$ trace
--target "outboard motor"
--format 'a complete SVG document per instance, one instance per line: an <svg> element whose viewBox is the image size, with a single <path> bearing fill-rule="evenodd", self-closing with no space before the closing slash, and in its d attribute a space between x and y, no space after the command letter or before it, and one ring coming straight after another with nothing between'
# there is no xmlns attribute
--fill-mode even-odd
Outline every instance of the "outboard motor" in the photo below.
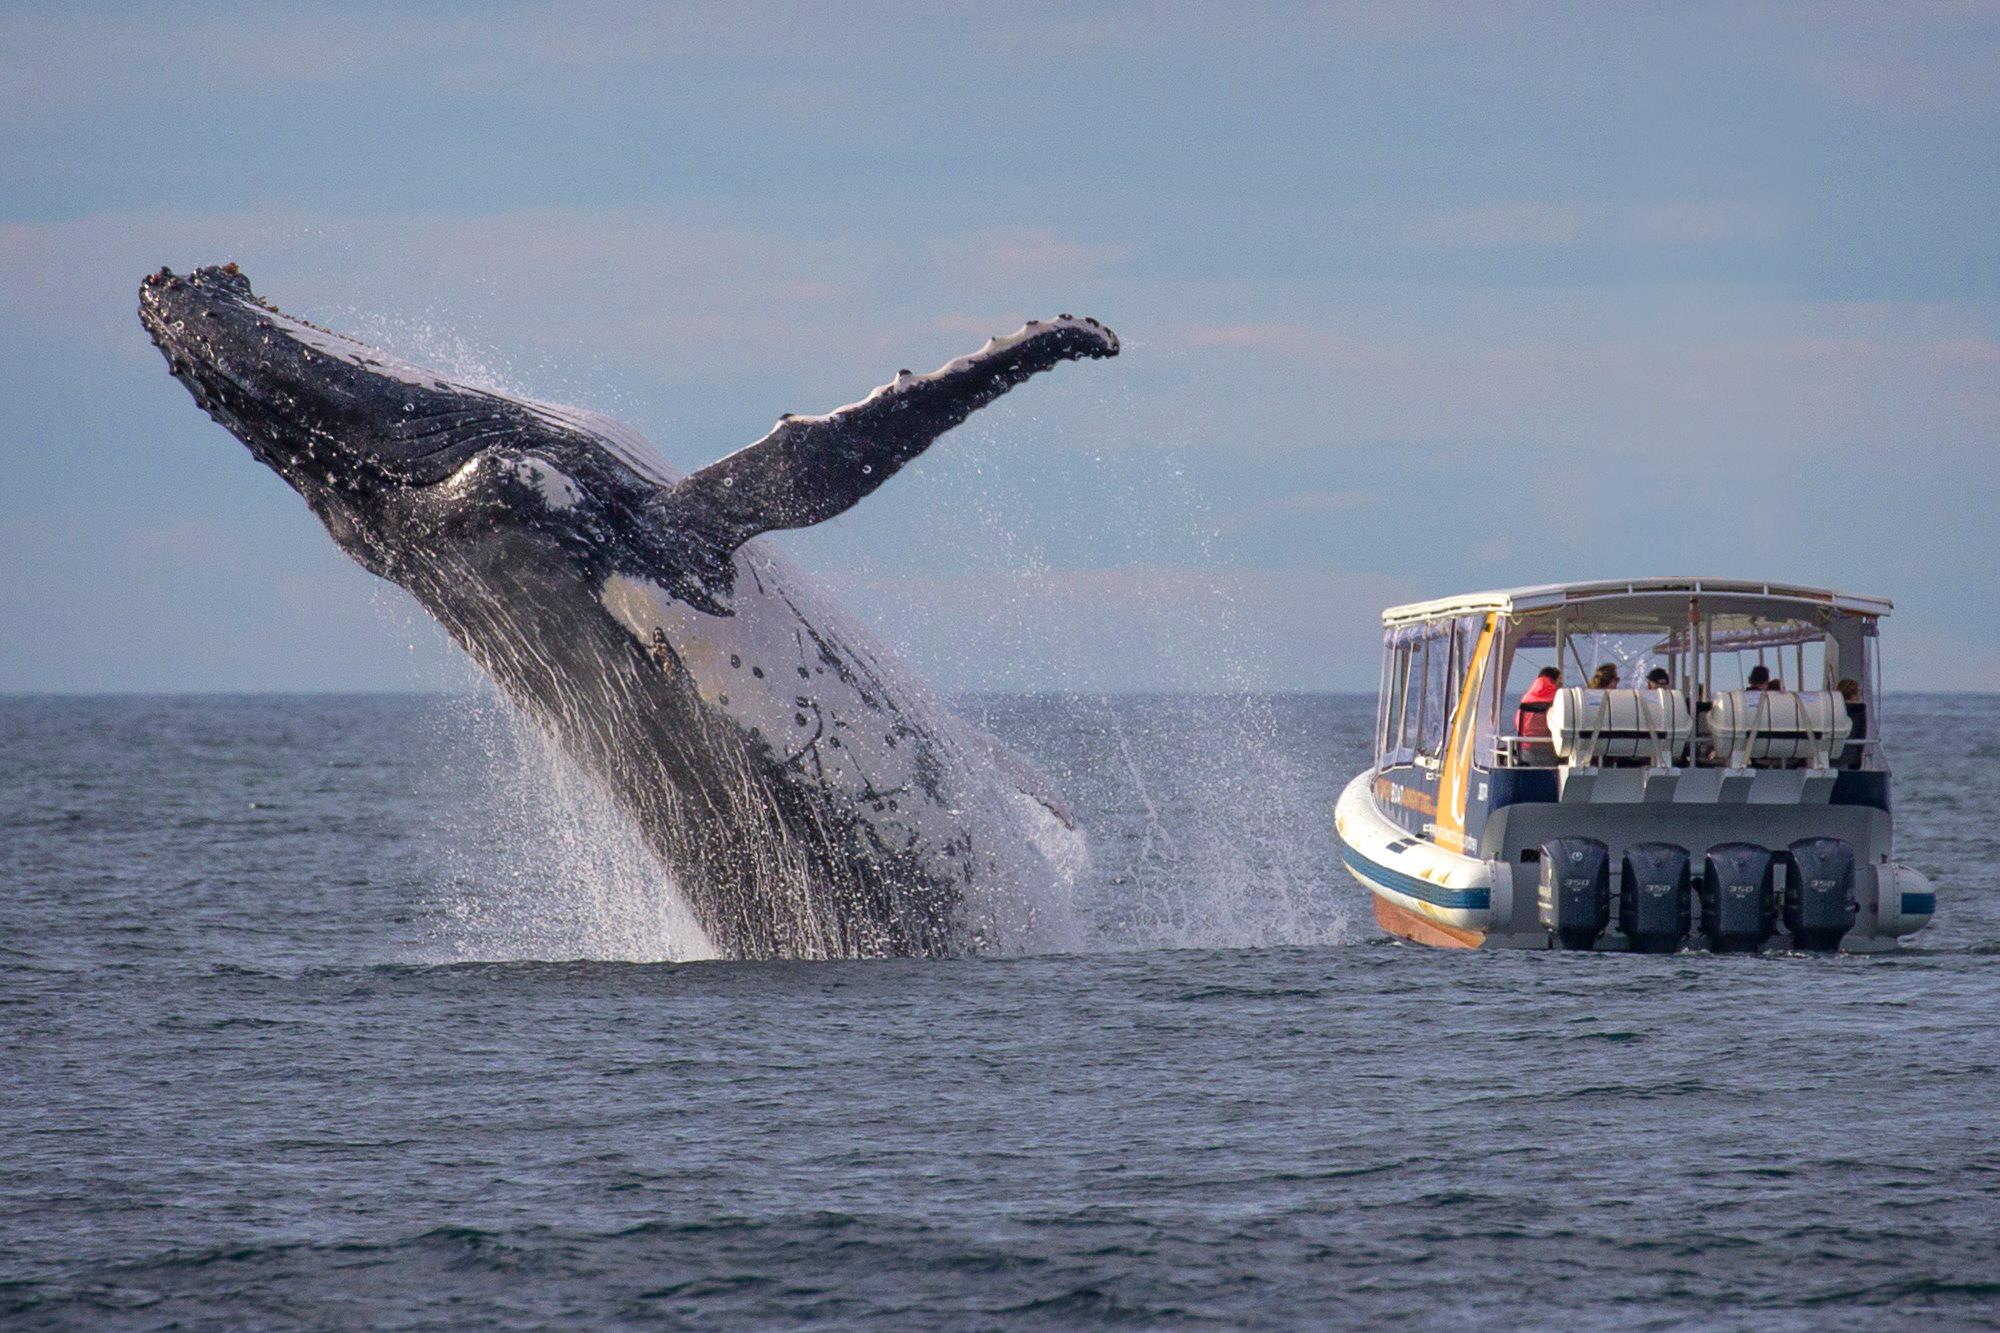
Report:
<svg viewBox="0 0 2000 1333"><path fill-rule="evenodd" d="M1689 931L1692 915L1690 854L1685 848L1662 842L1650 842L1631 845L1623 854L1618 901L1618 922L1632 952L1669 953L1677 950Z"/></svg>
<svg viewBox="0 0 2000 1333"><path fill-rule="evenodd" d="M1724 843L1711 848L1705 860L1701 894L1701 925L1711 950L1718 953L1756 952L1775 931L1779 910L1775 879L1775 855L1767 848L1745 843Z"/></svg>
<svg viewBox="0 0 2000 1333"><path fill-rule="evenodd" d="M1845 840L1821 837L1800 840L1789 845L1783 916L1796 949L1832 952L1859 915L1855 892L1855 856L1852 846Z"/></svg>
<svg viewBox="0 0 2000 1333"><path fill-rule="evenodd" d="M1581 836L1552 839L1541 846L1538 910L1540 922L1555 935L1562 949L1590 950L1609 922L1609 854L1605 843Z"/></svg>

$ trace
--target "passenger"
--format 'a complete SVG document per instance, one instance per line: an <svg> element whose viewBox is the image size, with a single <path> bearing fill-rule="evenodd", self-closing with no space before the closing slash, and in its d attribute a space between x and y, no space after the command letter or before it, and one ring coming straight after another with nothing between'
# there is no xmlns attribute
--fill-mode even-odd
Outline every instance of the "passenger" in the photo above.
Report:
<svg viewBox="0 0 2000 1333"><path fill-rule="evenodd" d="M1617 666L1612 663L1604 663L1595 668L1588 687L1594 690L1616 689L1619 684L1619 674Z"/></svg>
<svg viewBox="0 0 2000 1333"><path fill-rule="evenodd" d="M1671 675L1664 667L1655 667L1648 672L1645 678L1645 687L1650 690L1666 690L1671 689Z"/></svg>
<svg viewBox="0 0 2000 1333"><path fill-rule="evenodd" d="M1849 738L1844 746L1838 767L1848 770L1858 770L1862 767L1863 743L1867 735L1867 706L1862 697L1858 681L1848 678L1839 681L1836 688L1845 703L1845 710L1851 726Z"/></svg>
<svg viewBox="0 0 2000 1333"><path fill-rule="evenodd" d="M1752 668L1746 680L1746 691L1767 691L1772 688L1770 671L1764 665L1758 664Z"/></svg>
<svg viewBox="0 0 2000 1333"><path fill-rule="evenodd" d="M1527 741L1521 745L1521 760L1524 765L1551 766L1555 760L1553 745L1548 740L1551 734L1547 714L1563 680L1560 668L1550 666L1542 668L1520 700L1514 723L1515 734Z"/></svg>

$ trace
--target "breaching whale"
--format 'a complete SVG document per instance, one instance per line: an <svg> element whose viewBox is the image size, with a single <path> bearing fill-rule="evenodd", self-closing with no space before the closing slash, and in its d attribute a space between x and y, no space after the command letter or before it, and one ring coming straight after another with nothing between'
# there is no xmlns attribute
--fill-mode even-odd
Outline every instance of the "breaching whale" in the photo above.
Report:
<svg viewBox="0 0 2000 1333"><path fill-rule="evenodd" d="M634 431L604 417L454 381L282 312L258 297L234 264L146 276L140 288L140 320L194 400L300 494L347 555L412 594L497 685L635 818L712 942L725 956L808 958L938 954L1015 947L1066 913L1059 872L1036 827L1068 815L1027 764L908 683L890 656L841 621L761 533L821 523L857 503L980 406L1060 361L1117 355L1116 335L1093 319L1038 320L926 375L904 371L859 401L820 416L786 415L758 442L681 477Z"/></svg>

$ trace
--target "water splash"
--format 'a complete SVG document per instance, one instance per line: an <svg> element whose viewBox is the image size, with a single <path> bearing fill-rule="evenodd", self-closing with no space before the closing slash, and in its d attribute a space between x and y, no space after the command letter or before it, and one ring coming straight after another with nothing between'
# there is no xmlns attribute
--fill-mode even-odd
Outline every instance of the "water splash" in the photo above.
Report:
<svg viewBox="0 0 2000 1333"><path fill-rule="evenodd" d="M432 906L433 954L442 960L535 960L682 961L719 956L666 870L617 801L453 648L433 684L445 689L432 722L439 761L432 776L450 790L440 807L452 813L434 840L446 890ZM351 322L359 337L474 385L517 396L532 392L498 354L427 318L386 316L354 311ZM383 584L376 599L377 609L407 632L413 653L419 639L442 640L442 632L410 596Z"/></svg>
<svg viewBox="0 0 2000 1333"><path fill-rule="evenodd" d="M1240 584L1217 555L1218 525L1212 501L1189 481L1188 441L1148 440L1145 468L1116 466L1116 440L1056 464L1077 471L1076 489L1105 497L1096 544L1125 556L1123 568L1064 572L1034 535L1050 529L1036 511L1037 489L1021 480L1051 465L1016 427L1021 408L1003 403L965 428L926 467L946 498L920 507L939 547L956 545L966 563L1003 573L972 579L966 600L979 619L943 651L943 673L1013 687L1012 677L994 678L990 663L1024 663L1101 675L1098 663L1172 662L1186 694L1080 693L1058 703L1063 725L1044 730L1009 708L988 709L1029 728L1028 748L1075 804L1091 842L1092 870L1078 882L1076 897L1091 949L1217 948L1344 943L1369 936L1328 831L1338 784L1365 762L1366 737L1319 737L1325 766L1308 770L1295 759L1300 721L1280 698L1254 692L1267 673L1266 649L1246 625ZM874 615L886 638L903 638L877 605ZM1122 628L1097 640L1095 622L1115 619ZM1134 412L1099 411L1100 419L1132 419Z"/></svg>
<svg viewBox="0 0 2000 1333"><path fill-rule="evenodd" d="M1087 948L1102 951L1166 948L1227 948L1350 943L1361 936L1353 896L1333 860L1329 813L1335 776L1346 771L1333 738L1311 738L1329 752L1324 768L1298 762L1300 730L1312 710L1290 708L1284 698L1208 695L985 699L981 707L1009 732L1022 732L1037 758L1059 777L1091 836L1093 868L1077 889L1077 909L1087 926Z"/></svg>
<svg viewBox="0 0 2000 1333"><path fill-rule="evenodd" d="M1326 775L1309 771L1286 754L1274 701L1260 697L1177 697L1156 703L1143 739L1145 759L1134 756L1125 768L1135 786L1148 790L1147 828L1156 834L1117 870L1128 906L1114 918L1100 918L1101 926L1122 947L1245 947L1348 943L1358 935L1343 875L1326 861L1323 829L1330 819L1330 804L1320 798Z"/></svg>
<svg viewBox="0 0 2000 1333"><path fill-rule="evenodd" d="M436 841L444 856L448 892L438 908L438 944L451 959L677 961L719 956L665 870L625 811L544 732L491 688L440 700L437 722L441 768L451 786L451 821Z"/></svg>

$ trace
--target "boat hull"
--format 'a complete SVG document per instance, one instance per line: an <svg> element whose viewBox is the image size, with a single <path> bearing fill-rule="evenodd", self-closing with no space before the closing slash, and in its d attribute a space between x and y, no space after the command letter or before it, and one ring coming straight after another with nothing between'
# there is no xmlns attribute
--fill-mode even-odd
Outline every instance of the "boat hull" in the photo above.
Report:
<svg viewBox="0 0 2000 1333"><path fill-rule="evenodd" d="M1430 921L1394 903L1379 893L1374 896L1373 909L1376 922L1385 932L1407 940L1437 947L1475 949L1485 944L1485 932L1462 930Z"/></svg>
<svg viewBox="0 0 2000 1333"><path fill-rule="evenodd" d="M1459 855L1415 838L1380 813L1372 792L1372 770L1352 780L1336 805L1335 823L1346 868L1373 896L1376 921L1389 933L1420 943L1451 948L1477 948L1485 945L1492 920L1493 876L1491 862Z"/></svg>
<svg viewBox="0 0 2000 1333"><path fill-rule="evenodd" d="M1444 948L1550 948L1553 940L1536 915L1536 884L1517 882L1517 868L1507 860L1491 860L1457 854L1419 837L1384 814L1376 802L1377 773L1371 769L1354 777L1335 806L1335 824L1345 868L1371 895L1375 920L1389 934L1415 943ZM1858 919L1839 941L1841 952L1866 953L1896 948L1896 938L1923 927L1936 907L1930 881L1913 868L1884 860L1858 866L1855 885ZM1613 922L1593 947L1617 952L1629 947ZM1622 818L1634 808L1614 806L1597 812L1604 822ZM1793 947L1781 928L1768 947L1782 949ZM1688 947L1711 947L1698 930L1688 938ZM1714 843L1696 838L1687 840L1704 847Z"/></svg>

